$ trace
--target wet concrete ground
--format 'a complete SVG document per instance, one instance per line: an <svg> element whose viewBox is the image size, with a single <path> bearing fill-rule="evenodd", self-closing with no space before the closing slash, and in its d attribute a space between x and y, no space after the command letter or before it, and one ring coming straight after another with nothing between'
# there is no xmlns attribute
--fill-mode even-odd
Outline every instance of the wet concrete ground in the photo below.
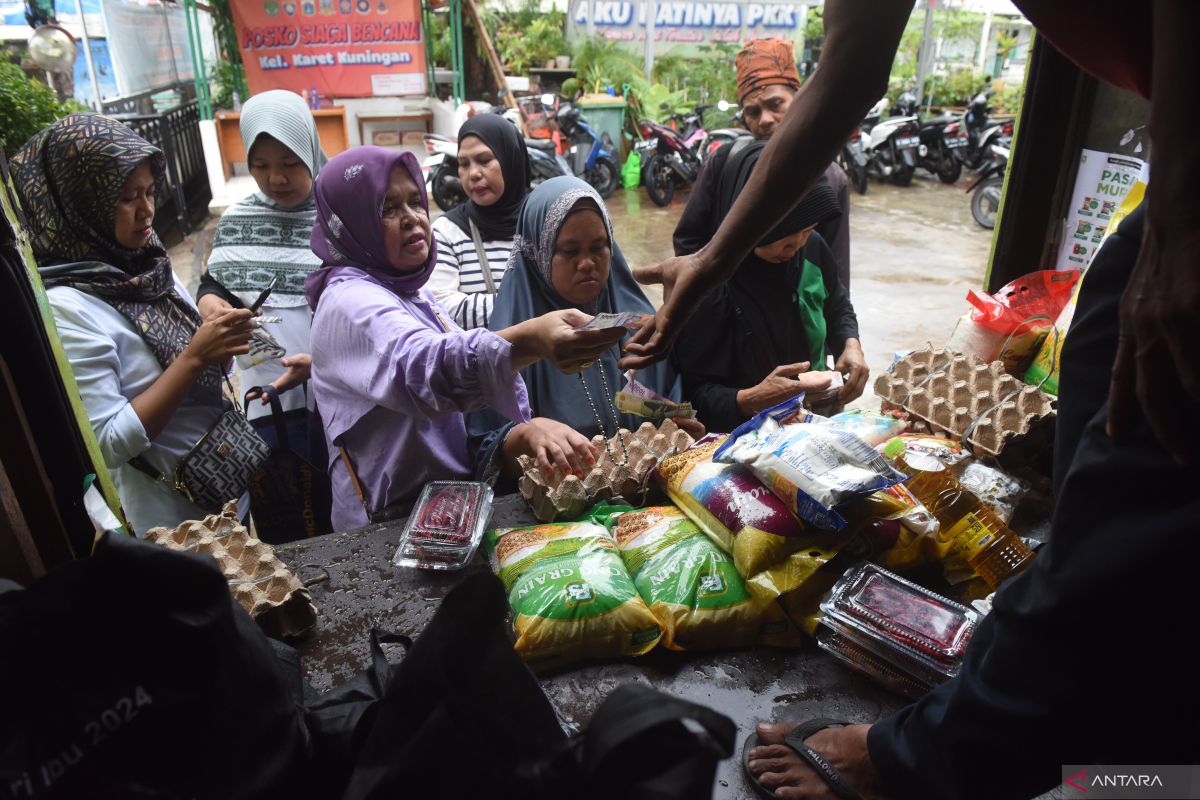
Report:
<svg viewBox="0 0 1200 800"><path fill-rule="evenodd" d="M851 194L851 295L859 320L863 347L874 377L887 368L896 351L945 342L966 306L966 291L981 287L993 232L980 228L971 218L965 180L952 187L919 172L910 187L898 187L872 181L866 195ZM634 191L618 190L608 201L618 242L631 266L650 264L672 255L671 236L689 194L681 191L668 208L655 207L642 188ZM200 268L210 250L216 220L211 218L205 228L192 234L170 251L174 269L193 293L198 284ZM647 287L647 294L656 306L662 301L657 287ZM858 405L874 405L871 390Z"/></svg>

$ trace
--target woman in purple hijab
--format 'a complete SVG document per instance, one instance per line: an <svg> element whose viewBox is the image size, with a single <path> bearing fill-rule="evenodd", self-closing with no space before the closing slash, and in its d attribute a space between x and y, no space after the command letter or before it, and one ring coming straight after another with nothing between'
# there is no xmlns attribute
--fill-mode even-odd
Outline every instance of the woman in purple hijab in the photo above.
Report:
<svg viewBox="0 0 1200 800"><path fill-rule="evenodd" d="M526 390L517 371L545 357L565 371L577 370L616 343L624 330L577 331L591 317L575 309L547 314L496 332L480 329L463 332L424 287L436 262L423 177L413 155L377 147L357 147L332 158L315 182L317 217L310 246L324 264L306 279L306 296L314 312L311 334L314 395L324 422L334 493L333 524L340 531L403 514L427 481L468 477L474 472L463 413L490 407L518 424L495 457L510 460L523 453L578 473L595 456L587 439L558 422L530 419Z"/></svg>

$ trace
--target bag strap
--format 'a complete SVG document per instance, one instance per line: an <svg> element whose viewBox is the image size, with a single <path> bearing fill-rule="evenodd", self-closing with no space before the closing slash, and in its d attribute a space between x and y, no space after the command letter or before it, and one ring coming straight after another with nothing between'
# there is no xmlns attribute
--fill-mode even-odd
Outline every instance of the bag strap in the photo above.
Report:
<svg viewBox="0 0 1200 800"><path fill-rule="evenodd" d="M349 475L357 496L365 511L368 521L372 519L372 512L365 494L365 491L358 477L352 461L346 448L339 446L338 450Z"/></svg>
<svg viewBox="0 0 1200 800"><path fill-rule="evenodd" d="M634 691L621 687L610 695L601 707L608 706L606 713L594 717L587 730L585 769L589 771L600 767L608 756L630 742L667 723L676 723L688 718L699 724L710 737L709 744L714 752L726 758L731 752L736 727L729 718L706 707L685 701L642 687Z"/></svg>
<svg viewBox="0 0 1200 800"><path fill-rule="evenodd" d="M251 394L261 393L268 398L271 409L272 420L274 425L279 449L284 450L291 450L281 402L278 391L273 385L268 384L264 386L251 387L245 394L243 398L243 414L248 416L248 409Z"/></svg>
<svg viewBox="0 0 1200 800"><path fill-rule="evenodd" d="M497 290L486 253L481 236L474 221L468 219L471 234L479 261L480 268L482 273L486 288L487 294L492 295L496 294Z"/></svg>

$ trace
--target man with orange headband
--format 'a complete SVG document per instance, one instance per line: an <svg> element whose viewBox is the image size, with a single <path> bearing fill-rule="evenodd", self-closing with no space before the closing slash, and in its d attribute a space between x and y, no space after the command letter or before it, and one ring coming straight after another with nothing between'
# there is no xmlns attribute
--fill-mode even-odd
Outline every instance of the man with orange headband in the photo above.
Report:
<svg viewBox="0 0 1200 800"><path fill-rule="evenodd" d="M801 84L794 56L794 42L785 39L767 38L748 41L735 59L739 100L747 127L757 139L769 139L780 124ZM739 145L735 142L718 149L711 157L697 178L688 202L672 237L676 256L695 253L707 244L722 222L715 218L717 178L733 149ZM824 175L836 193L842 214L817 226L816 232L832 249L841 283L849 289L849 194L847 176L837 164L830 164Z"/></svg>

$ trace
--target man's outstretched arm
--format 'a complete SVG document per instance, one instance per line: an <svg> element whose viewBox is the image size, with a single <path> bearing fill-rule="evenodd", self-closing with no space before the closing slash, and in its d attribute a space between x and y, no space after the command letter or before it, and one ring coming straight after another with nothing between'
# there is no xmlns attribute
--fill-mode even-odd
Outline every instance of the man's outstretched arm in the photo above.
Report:
<svg viewBox="0 0 1200 800"><path fill-rule="evenodd" d="M696 253L634 271L640 282L663 284L666 301L655 317L628 342L622 366L638 368L663 358L699 300L713 288L730 277L754 246L783 218L824 171L871 105L886 92L888 77L901 34L912 11L912 0L828 0L824 10L825 40L819 67L795 97L783 122L762 155L752 177L709 244Z"/></svg>

